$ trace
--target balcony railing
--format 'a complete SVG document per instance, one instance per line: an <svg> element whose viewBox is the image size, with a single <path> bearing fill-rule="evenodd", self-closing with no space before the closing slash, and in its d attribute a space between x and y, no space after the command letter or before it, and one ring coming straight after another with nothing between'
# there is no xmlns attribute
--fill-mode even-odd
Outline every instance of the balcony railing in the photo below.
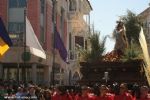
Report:
<svg viewBox="0 0 150 100"><path fill-rule="evenodd" d="M68 53L68 61L82 61L83 60L81 52L81 50L70 50Z"/></svg>
<svg viewBox="0 0 150 100"><path fill-rule="evenodd" d="M73 61L77 60L78 56L78 52L74 50L69 50L68 55L68 59L69 61Z"/></svg>
<svg viewBox="0 0 150 100"><path fill-rule="evenodd" d="M23 33L17 33L19 34L15 33L16 34L10 33L9 35L13 43L13 46L23 46L24 45L23 40Z"/></svg>

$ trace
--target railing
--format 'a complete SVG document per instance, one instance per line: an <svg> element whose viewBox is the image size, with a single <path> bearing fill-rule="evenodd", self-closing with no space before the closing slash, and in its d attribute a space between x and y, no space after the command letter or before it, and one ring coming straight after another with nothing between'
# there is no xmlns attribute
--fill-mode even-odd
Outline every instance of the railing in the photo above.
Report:
<svg viewBox="0 0 150 100"><path fill-rule="evenodd" d="M69 50L68 53L68 59L69 61L73 61L77 60L78 56L78 52L74 50Z"/></svg>
<svg viewBox="0 0 150 100"><path fill-rule="evenodd" d="M83 59L81 52L82 51L76 50L77 51L73 50L70 50L68 53L68 61L82 61Z"/></svg>
<svg viewBox="0 0 150 100"><path fill-rule="evenodd" d="M23 33L14 33L16 34L10 33L9 35L13 43L13 46L23 46Z"/></svg>

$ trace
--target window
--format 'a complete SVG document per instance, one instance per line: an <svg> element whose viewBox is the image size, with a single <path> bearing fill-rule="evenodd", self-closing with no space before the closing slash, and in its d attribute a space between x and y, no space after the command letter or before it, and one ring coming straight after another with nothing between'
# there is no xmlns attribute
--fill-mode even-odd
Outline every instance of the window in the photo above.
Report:
<svg viewBox="0 0 150 100"><path fill-rule="evenodd" d="M64 73L64 69L62 67L61 72L62 73Z"/></svg>
<svg viewBox="0 0 150 100"><path fill-rule="evenodd" d="M14 33L20 33L24 32L24 23L19 23L13 22L9 22L8 29L9 32Z"/></svg>
<svg viewBox="0 0 150 100"><path fill-rule="evenodd" d="M43 44L45 41L45 33L44 26L45 22L44 24L45 13L44 15L45 5L44 7L45 3L45 0L40 0L41 2L41 12L40 21L41 19L40 24L40 32L41 30L40 35L41 35L40 42Z"/></svg>
<svg viewBox="0 0 150 100"><path fill-rule="evenodd" d="M74 51L72 51L72 35L73 34L69 33L69 51L70 49L69 54L69 59L72 60L73 60L75 55Z"/></svg>
<svg viewBox="0 0 150 100"><path fill-rule="evenodd" d="M9 8L22 8L26 6L26 0L9 0Z"/></svg>
<svg viewBox="0 0 150 100"><path fill-rule="evenodd" d="M9 22L8 28L8 32L11 34L9 34L11 37L11 39L13 43L13 46L19 46L17 45L21 46L23 43L23 39L24 27L24 23L23 23Z"/></svg>
<svg viewBox="0 0 150 100"><path fill-rule="evenodd" d="M55 63L54 73L55 72L56 73L60 73L60 69L61 71L60 66L58 63Z"/></svg>
<svg viewBox="0 0 150 100"><path fill-rule="evenodd" d="M56 73L60 73L60 68L59 67L55 67L54 71L55 70L54 72Z"/></svg>
<svg viewBox="0 0 150 100"><path fill-rule="evenodd" d="M43 28L41 25L40 32L40 42L43 44L45 40L45 39L44 26Z"/></svg>
<svg viewBox="0 0 150 100"><path fill-rule="evenodd" d="M80 79L80 77L78 73L79 72L75 72L73 76L73 80L77 80L76 81Z"/></svg>
<svg viewBox="0 0 150 100"><path fill-rule="evenodd" d="M82 47L84 47L84 38L79 36L75 36L75 44L77 44L81 46Z"/></svg>
<svg viewBox="0 0 150 100"><path fill-rule="evenodd" d="M60 81L59 80L54 80L54 84L58 84L56 85L60 84Z"/></svg>
<svg viewBox="0 0 150 100"><path fill-rule="evenodd" d="M70 32L69 35L69 50L72 50L72 36Z"/></svg>
<svg viewBox="0 0 150 100"><path fill-rule="evenodd" d="M71 11L75 11L77 7L75 6L77 6L76 1L77 0L70 0L70 4L69 9Z"/></svg>
<svg viewBox="0 0 150 100"><path fill-rule="evenodd" d="M9 0L9 8L12 8L17 7L17 0Z"/></svg>
<svg viewBox="0 0 150 100"><path fill-rule="evenodd" d="M26 5L26 0L18 0L18 7L25 7Z"/></svg>
<svg viewBox="0 0 150 100"><path fill-rule="evenodd" d="M85 40L85 49L87 49L87 40Z"/></svg>
<svg viewBox="0 0 150 100"><path fill-rule="evenodd" d="M44 70L41 68L37 68L37 79L38 83L41 83L42 84L44 76Z"/></svg>
<svg viewBox="0 0 150 100"><path fill-rule="evenodd" d="M41 13L44 14L44 7L45 9L44 4L45 4L44 0L41 0Z"/></svg>

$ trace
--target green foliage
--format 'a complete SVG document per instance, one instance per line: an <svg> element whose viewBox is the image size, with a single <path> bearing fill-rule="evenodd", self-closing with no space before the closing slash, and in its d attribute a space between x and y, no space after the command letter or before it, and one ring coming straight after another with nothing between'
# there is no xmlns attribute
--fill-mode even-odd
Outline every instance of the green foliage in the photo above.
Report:
<svg viewBox="0 0 150 100"><path fill-rule="evenodd" d="M96 33L92 34L90 38L88 39L90 39L91 49L92 50L82 50L80 51L82 56L83 60L89 62L93 62L98 60L102 58L102 56L105 51L105 45L106 37L104 37L102 41L99 41L100 34L99 33Z"/></svg>
<svg viewBox="0 0 150 100"><path fill-rule="evenodd" d="M134 13L129 10L127 11L127 15L121 17L123 18L121 18L125 24L126 29L126 33L128 40L129 43L131 43L131 40L135 40L133 41L139 43L138 39L139 37L140 28L141 22L139 17Z"/></svg>
<svg viewBox="0 0 150 100"><path fill-rule="evenodd" d="M134 43L131 43L130 47L126 49L124 54L121 59L123 61L128 61L136 59L141 59L142 57L142 51L139 45Z"/></svg>

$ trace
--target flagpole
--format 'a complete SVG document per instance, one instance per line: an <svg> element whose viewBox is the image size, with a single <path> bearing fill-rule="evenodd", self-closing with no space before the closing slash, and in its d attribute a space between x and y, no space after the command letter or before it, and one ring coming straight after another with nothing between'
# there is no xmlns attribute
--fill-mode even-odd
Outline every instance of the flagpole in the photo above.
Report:
<svg viewBox="0 0 150 100"><path fill-rule="evenodd" d="M56 11L55 13L56 9L56 5L57 1L56 0L52 0L53 4L53 17L52 15L53 21L53 25L54 23L53 28L53 60L52 69L51 82L54 87L55 83L55 37L56 23Z"/></svg>
<svg viewBox="0 0 150 100"><path fill-rule="evenodd" d="M19 55L20 57L20 52L16 53L18 54L17 59L18 60L17 67L17 81L19 85L20 79L20 62ZM20 45L19 42L20 44L19 36L17 40L18 44L17 42L18 46L17 44L18 50Z"/></svg>
<svg viewBox="0 0 150 100"><path fill-rule="evenodd" d="M22 79L25 83L26 81L26 6L24 9L24 54L23 52L24 56L24 60L23 58L24 62L23 60L22 73Z"/></svg>

